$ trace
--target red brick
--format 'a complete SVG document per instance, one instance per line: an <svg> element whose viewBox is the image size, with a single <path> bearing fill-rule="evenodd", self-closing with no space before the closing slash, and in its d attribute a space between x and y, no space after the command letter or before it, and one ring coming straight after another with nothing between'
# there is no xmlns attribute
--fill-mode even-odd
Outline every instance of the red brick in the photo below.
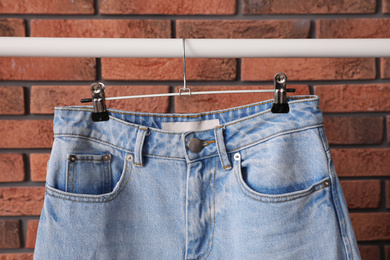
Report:
<svg viewBox="0 0 390 260"><path fill-rule="evenodd" d="M382 58L380 59L381 73L381 78L385 78L386 79L390 78L390 58Z"/></svg>
<svg viewBox="0 0 390 260"><path fill-rule="evenodd" d="M244 58L242 61L242 79L246 81L273 80L274 75L279 72L282 72L286 74L289 80L342 80L365 79L375 79L376 73L375 58Z"/></svg>
<svg viewBox="0 0 390 260"><path fill-rule="evenodd" d="M4 249L9 248L20 248L21 246L21 240L20 236L21 232L20 221L18 220L0 220L0 248Z"/></svg>
<svg viewBox="0 0 390 260"><path fill-rule="evenodd" d="M351 213L350 215L356 237L358 241L364 241L385 240L390 240L390 213Z"/></svg>
<svg viewBox="0 0 390 260"><path fill-rule="evenodd" d="M33 253L8 253L6 254L0 254L0 260L33 260Z"/></svg>
<svg viewBox="0 0 390 260"><path fill-rule="evenodd" d="M272 1L266 0L244 0L243 2L242 9L244 14L326 14L357 13L375 13L376 9L376 0L361 1L349 0L342 1L336 0L326 1L306 0L302 1L296 0L297 1L287 0Z"/></svg>
<svg viewBox="0 0 390 260"><path fill-rule="evenodd" d="M52 58L18 57L2 57L0 60L0 80L77 80L92 81L96 79L96 60L93 58Z"/></svg>
<svg viewBox="0 0 390 260"><path fill-rule="evenodd" d="M40 215L42 208L44 199L45 187L0 187L0 216L11 216L34 215Z"/></svg>
<svg viewBox="0 0 390 260"><path fill-rule="evenodd" d="M386 260L390 260L390 246L386 246L384 247L385 249L385 258Z"/></svg>
<svg viewBox="0 0 390 260"><path fill-rule="evenodd" d="M189 96L175 97L175 113L195 113L229 108L248 104L258 102L269 99L273 99L273 93L247 93L243 94L226 94L204 95L194 95L190 97ZM190 86L191 92L204 91L232 90L255 89L273 89L273 86L202 86L200 87ZM302 86L290 85L289 87L297 89L295 93L289 93L287 94L301 95L305 95L309 94L308 86ZM176 87L176 92L178 92L180 87Z"/></svg>
<svg viewBox="0 0 390 260"><path fill-rule="evenodd" d="M49 159L50 155L49 153L45 153L39 154L34 153L30 154L30 161L31 177L31 181L42 182L46 181L46 175L47 163Z"/></svg>
<svg viewBox="0 0 390 260"><path fill-rule="evenodd" d="M36 238L38 228L39 220L30 220L28 221L27 230L27 234L25 247L28 248L35 248Z"/></svg>
<svg viewBox="0 0 390 260"><path fill-rule="evenodd" d="M382 0L382 9L383 13L390 13L390 0ZM390 253L389 255L389 260L390 258Z"/></svg>
<svg viewBox="0 0 390 260"><path fill-rule="evenodd" d="M332 144L378 144L382 142L383 138L383 126L384 122L383 117L373 117L325 117L324 120L325 127L329 143Z"/></svg>
<svg viewBox="0 0 390 260"><path fill-rule="evenodd" d="M341 181L342 188L346 199L347 204L349 209L364 208L379 208L381 203L381 180L360 180L358 181Z"/></svg>
<svg viewBox="0 0 390 260"><path fill-rule="evenodd" d="M320 97L320 107L322 111L326 113L339 112L374 112L384 111L382 112L390 111L390 104L389 100L390 94L390 84L369 84L359 85L324 85L314 86L314 93Z"/></svg>
<svg viewBox="0 0 390 260"><path fill-rule="evenodd" d="M100 0L100 13L105 14L161 14L180 15L185 14L189 15L194 14L204 14L208 15L215 14L236 14L236 0L227 0L223 1L219 0L205 0L189 1L173 0L169 1L163 0L148 1L136 0L129 1L125 0Z"/></svg>
<svg viewBox="0 0 390 260"><path fill-rule="evenodd" d="M361 257L362 260L376 260L380 259L380 250L379 246L359 246L359 249Z"/></svg>
<svg viewBox="0 0 390 260"><path fill-rule="evenodd" d="M390 209L390 182L388 179L385 183L386 187L386 208Z"/></svg>
<svg viewBox="0 0 390 260"><path fill-rule="evenodd" d="M48 1L36 0L29 0L27 3L23 1L7 0L2 0L0 3L0 13L19 14L30 14L28 13L37 14L94 14L94 0L80 0L76 1L60 0L52 0Z"/></svg>
<svg viewBox="0 0 390 260"><path fill-rule="evenodd" d="M180 58L148 58L144 59L134 58L102 58L102 75L105 80L183 80L183 60ZM187 80L234 80L236 77L236 59L209 59L191 58L186 60L186 72Z"/></svg>
<svg viewBox="0 0 390 260"><path fill-rule="evenodd" d="M5 115L18 115L23 114L25 113L24 96L24 92L23 87L0 87L0 114Z"/></svg>
<svg viewBox="0 0 390 260"><path fill-rule="evenodd" d="M37 114L52 114L54 111L54 107L59 106L82 105L79 100L82 98L87 98L91 97L90 87L86 85L84 86L33 86L31 89L31 108L29 112ZM107 107L112 108L133 111L153 112L164 113L169 111L169 97L161 97L157 98L148 98L146 103L144 99L106 101ZM169 93L169 86L106 86L106 97L138 95L158 93Z"/></svg>
<svg viewBox="0 0 390 260"><path fill-rule="evenodd" d="M317 20L316 25L316 30L317 38L390 38L390 32L388 29L390 26L390 19L380 18L372 18L368 19L331 19Z"/></svg>
<svg viewBox="0 0 390 260"><path fill-rule="evenodd" d="M23 19L0 19L0 36L3 37L7 36L25 37L26 35L25 22ZM1 2L0 5L0 14L2 9L1 6Z"/></svg>
<svg viewBox="0 0 390 260"><path fill-rule="evenodd" d="M176 23L176 37L179 38L305 38L309 37L310 25L310 20L178 20Z"/></svg>
<svg viewBox="0 0 390 260"><path fill-rule="evenodd" d="M133 20L111 19L61 19L63 20L58 19L54 20L43 19L41 20L31 20L31 35L34 37L87 37L100 38L100 37L109 38L171 38L171 20Z"/></svg>
<svg viewBox="0 0 390 260"><path fill-rule="evenodd" d="M53 134L53 120L2 120L0 126L0 136L3 138L0 138L0 148L50 148L54 137Z"/></svg>
<svg viewBox="0 0 390 260"><path fill-rule="evenodd" d="M390 149L382 148L377 148L375 149L332 149L332 153L333 159L338 176L390 176L390 160L387 158L390 158Z"/></svg>
<svg viewBox="0 0 390 260"><path fill-rule="evenodd" d="M386 116L387 126L387 140L389 144L390 142L390 115L388 116Z"/></svg>
<svg viewBox="0 0 390 260"><path fill-rule="evenodd" d="M17 182L24 181L25 177L24 166L23 155L21 154L8 154L2 153L4 154L0 154L0 182Z"/></svg>

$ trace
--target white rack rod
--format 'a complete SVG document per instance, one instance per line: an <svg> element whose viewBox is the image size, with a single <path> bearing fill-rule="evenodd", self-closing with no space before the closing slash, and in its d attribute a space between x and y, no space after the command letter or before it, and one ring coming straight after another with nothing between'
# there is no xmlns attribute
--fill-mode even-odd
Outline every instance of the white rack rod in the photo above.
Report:
<svg viewBox="0 0 390 260"><path fill-rule="evenodd" d="M390 39L185 39L186 57L191 58L244 58L281 57L285 58L294 57L390 57ZM0 37L0 56L7 57L112 57L153 58L178 58L183 56L182 39L139 39L117 38L52 38L30 37Z"/></svg>
<svg viewBox="0 0 390 260"><path fill-rule="evenodd" d="M156 97L177 96L182 96L186 95L189 96L193 95L210 94L219 94L240 93L248 93L269 92L274 92L274 89L264 89L262 90L236 90L216 91L204 91L190 92L170 93L157 94L141 95L126 96L112 97L108 97L104 99L107 100L113 100L126 99L141 98Z"/></svg>

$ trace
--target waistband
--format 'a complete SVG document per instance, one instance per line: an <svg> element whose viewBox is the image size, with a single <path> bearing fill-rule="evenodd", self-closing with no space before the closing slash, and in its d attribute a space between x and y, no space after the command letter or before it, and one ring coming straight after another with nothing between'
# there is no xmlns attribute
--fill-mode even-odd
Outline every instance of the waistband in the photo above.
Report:
<svg viewBox="0 0 390 260"><path fill-rule="evenodd" d="M269 139L273 137L295 131L317 127L323 125L323 117L318 105L318 96L312 95L308 96L292 96L287 98L290 108L290 112L285 114L274 114L270 111L274 100L269 100L233 108L209 112L185 114L167 114L132 112L113 109L107 109L109 113L109 121L93 122L91 118L92 106L84 106L56 107L54 119L54 133L56 138L64 136L87 139L106 144L130 153L135 152L140 142L139 137L142 136L142 155L191 161L219 155L221 147L228 153L236 152ZM162 123L173 122L194 122L212 120L220 124L210 129L194 131L176 132L161 129ZM193 152L188 148L189 142L195 138L201 140L203 146L201 151Z"/></svg>

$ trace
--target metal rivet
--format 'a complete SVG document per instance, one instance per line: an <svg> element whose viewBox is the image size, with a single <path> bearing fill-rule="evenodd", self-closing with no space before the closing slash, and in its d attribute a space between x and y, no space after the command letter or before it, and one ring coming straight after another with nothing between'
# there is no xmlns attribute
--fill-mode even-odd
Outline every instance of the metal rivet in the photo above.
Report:
<svg viewBox="0 0 390 260"><path fill-rule="evenodd" d="M239 153L235 153L234 156L234 160L239 161L241 157Z"/></svg>
<svg viewBox="0 0 390 260"><path fill-rule="evenodd" d="M324 185L325 187L329 187L330 186L330 182L331 181L328 180L324 181Z"/></svg>
<svg viewBox="0 0 390 260"><path fill-rule="evenodd" d="M109 154L105 154L107 155L103 155L103 161L110 161L111 157Z"/></svg>
<svg viewBox="0 0 390 260"><path fill-rule="evenodd" d="M131 155L127 155L126 158L127 161L132 161L133 160L133 156Z"/></svg>
<svg viewBox="0 0 390 260"><path fill-rule="evenodd" d="M203 143L200 139L196 138L194 138L189 141L188 146L189 150L194 153L200 153L198 152L202 151L203 147Z"/></svg>
<svg viewBox="0 0 390 260"><path fill-rule="evenodd" d="M74 155L70 155L69 157L69 161L74 162L77 160L76 156Z"/></svg>

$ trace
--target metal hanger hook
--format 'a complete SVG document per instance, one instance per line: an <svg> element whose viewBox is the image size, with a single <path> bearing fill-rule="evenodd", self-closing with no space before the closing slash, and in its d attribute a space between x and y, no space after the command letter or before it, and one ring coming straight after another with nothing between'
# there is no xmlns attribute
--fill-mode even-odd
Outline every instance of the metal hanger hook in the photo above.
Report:
<svg viewBox="0 0 390 260"><path fill-rule="evenodd" d="M179 89L179 96L181 96L181 91L188 91L190 96L191 96L191 91L188 87L187 89L186 74L186 64L185 47L185 40L183 37L182 41L183 57L183 66L184 78L184 82L183 86L184 86L183 88Z"/></svg>

